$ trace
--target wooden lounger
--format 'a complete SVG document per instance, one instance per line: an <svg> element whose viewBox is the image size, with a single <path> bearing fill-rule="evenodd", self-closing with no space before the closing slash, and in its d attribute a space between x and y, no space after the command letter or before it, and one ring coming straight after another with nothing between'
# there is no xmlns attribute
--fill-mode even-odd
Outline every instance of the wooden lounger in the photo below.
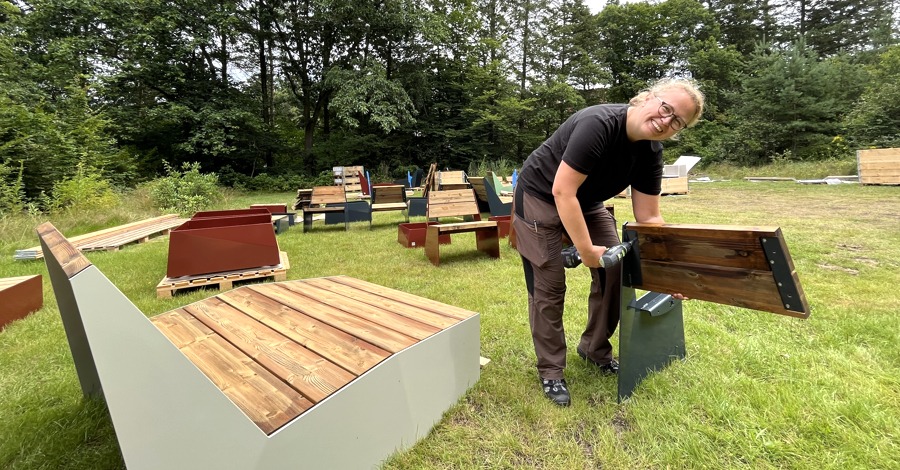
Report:
<svg viewBox="0 0 900 470"><path fill-rule="evenodd" d="M479 314L348 277L341 276L245 286L148 319L48 222L37 228L47 256L46 261L83 392L106 400L126 465L129 469L260 468L372 468L396 450L410 446L423 436L479 377Z"/></svg>

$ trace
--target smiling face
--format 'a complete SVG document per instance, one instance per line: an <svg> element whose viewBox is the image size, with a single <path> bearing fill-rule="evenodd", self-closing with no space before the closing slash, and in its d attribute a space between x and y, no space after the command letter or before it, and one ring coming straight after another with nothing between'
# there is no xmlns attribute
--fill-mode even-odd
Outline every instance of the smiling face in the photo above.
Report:
<svg viewBox="0 0 900 470"><path fill-rule="evenodd" d="M697 112L697 107L691 96L685 91L679 88L669 88L653 93L647 92L643 102L633 106L628 109L626 129L628 137L631 141L644 140L655 140L660 141L673 137L680 129L678 124L672 121L679 121L683 124L691 121ZM668 115L670 109L673 113Z"/></svg>

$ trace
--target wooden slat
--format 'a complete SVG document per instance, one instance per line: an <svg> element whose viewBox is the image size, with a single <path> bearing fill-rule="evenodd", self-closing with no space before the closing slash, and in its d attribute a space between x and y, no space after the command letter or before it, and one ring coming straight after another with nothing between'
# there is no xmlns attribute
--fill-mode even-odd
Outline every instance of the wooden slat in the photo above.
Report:
<svg viewBox="0 0 900 470"><path fill-rule="evenodd" d="M310 205L316 205L334 203L346 203L346 194L342 187L334 186L317 186L313 188Z"/></svg>
<svg viewBox="0 0 900 470"><path fill-rule="evenodd" d="M476 221L474 222L467 222L444 224L436 225L438 232L442 234L449 234L473 231L480 229L497 228L497 221Z"/></svg>
<svg viewBox="0 0 900 470"><path fill-rule="evenodd" d="M410 337L421 340L439 332L441 328L423 322L413 317L403 315L382 304L365 302L354 290L323 279L311 279L303 281L303 292L308 295L315 295L320 302L376 323Z"/></svg>
<svg viewBox="0 0 900 470"><path fill-rule="evenodd" d="M465 320L477 314L475 312L467 310L393 289L346 276L337 276L325 278L357 289L406 303L436 313L449 316L458 320Z"/></svg>
<svg viewBox="0 0 900 470"><path fill-rule="evenodd" d="M415 343L416 340L409 336L402 334L366 319L361 318L324 303L319 299L306 291L302 283L287 283L276 286L279 287L265 293L283 304L317 319L356 337L390 352L395 353Z"/></svg>
<svg viewBox="0 0 900 470"><path fill-rule="evenodd" d="M192 315L207 326L314 403L318 402L345 385L357 376L350 373L240 311L220 299L215 298L185 306L184 310Z"/></svg>
<svg viewBox="0 0 900 470"><path fill-rule="evenodd" d="M771 271L764 271L716 266L648 261L642 259L641 264L642 283L634 285L635 288L664 293L680 293L691 299L705 300L729 305L800 317L807 316L787 309L783 305Z"/></svg>
<svg viewBox="0 0 900 470"><path fill-rule="evenodd" d="M250 286L220 294L218 297L248 315L256 319L285 336L356 375L363 373L390 355L389 352L363 340L352 336L326 323L304 314L281 303L268 293L282 293L283 289L275 289L273 284L263 284Z"/></svg>
<svg viewBox="0 0 900 470"><path fill-rule="evenodd" d="M312 406L312 403L268 371L253 361L228 342L183 310L176 310L155 322L161 331L236 405L268 435Z"/></svg>
<svg viewBox="0 0 900 470"><path fill-rule="evenodd" d="M91 265L90 261L79 251L50 223L46 222L36 228L40 238L44 241L54 257L59 263L66 275L71 278L75 275Z"/></svg>
<svg viewBox="0 0 900 470"><path fill-rule="evenodd" d="M335 294L350 297L373 306L377 306L383 309L433 327L437 329L445 329L459 322L456 318L415 305L396 300L393 296L386 296L368 292L357 287L352 287L333 278L305 279L305 284L310 284L322 289L327 289Z"/></svg>
<svg viewBox="0 0 900 470"><path fill-rule="evenodd" d="M780 228L774 227L669 224L627 224L624 230L637 233L641 280L632 287L666 293L681 293L688 297L804 318L809 316L809 308ZM777 267L780 278L776 281L773 266ZM778 282L783 284L781 293Z"/></svg>

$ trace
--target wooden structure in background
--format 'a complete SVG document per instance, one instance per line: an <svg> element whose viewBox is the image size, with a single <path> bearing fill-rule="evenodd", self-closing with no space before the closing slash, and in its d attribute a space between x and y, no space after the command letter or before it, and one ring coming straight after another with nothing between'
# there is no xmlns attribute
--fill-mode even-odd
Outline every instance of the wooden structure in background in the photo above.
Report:
<svg viewBox="0 0 900 470"><path fill-rule="evenodd" d="M452 217L462 218L471 217L474 221L448 223L440 223L427 226L425 245L425 254L434 266L438 266L440 262L440 236L466 232L475 232L477 249L494 258L499 258L499 230L497 221L482 221L473 189L460 189L443 191L431 191L428 196L427 219L431 220Z"/></svg>
<svg viewBox="0 0 900 470"><path fill-rule="evenodd" d="M857 150L858 175L860 184L900 185L900 148L887 148L883 149Z"/></svg>
<svg viewBox="0 0 900 470"><path fill-rule="evenodd" d="M83 394L105 400L128 469L213 468L265 469L298 468L374 468L392 453L415 444L479 378L480 317L477 313L344 276L245 286L149 319L48 222L38 228L49 272Z"/></svg>
<svg viewBox="0 0 900 470"><path fill-rule="evenodd" d="M37 275L0 278L0 331L13 321L21 319L38 310L43 306L42 275Z"/></svg>
<svg viewBox="0 0 900 470"><path fill-rule="evenodd" d="M362 194L362 187L359 175L364 173L364 166L339 166L337 167L333 167L334 181L336 186L341 186L345 192L357 197Z"/></svg>
<svg viewBox="0 0 900 470"><path fill-rule="evenodd" d="M130 243L142 243L147 241L153 236L169 234L170 230L183 224L188 219L182 218L175 214L170 214L113 227L77 236L71 239L72 245L80 251L114 251ZM43 254L40 246L15 251L14 260L41 259Z"/></svg>
<svg viewBox="0 0 900 470"><path fill-rule="evenodd" d="M310 199L309 205L303 209L303 232L306 232L312 228L313 218L313 214L340 213L344 215L345 225L345 230L349 230L349 219L347 215L346 208L347 199L343 188L338 186L318 186L313 188Z"/></svg>
<svg viewBox="0 0 900 470"><path fill-rule="evenodd" d="M409 222L409 217L406 192L405 186L401 185L392 185L380 184L372 187L372 195L371 212L386 211L404 211L406 215L406 222Z"/></svg>

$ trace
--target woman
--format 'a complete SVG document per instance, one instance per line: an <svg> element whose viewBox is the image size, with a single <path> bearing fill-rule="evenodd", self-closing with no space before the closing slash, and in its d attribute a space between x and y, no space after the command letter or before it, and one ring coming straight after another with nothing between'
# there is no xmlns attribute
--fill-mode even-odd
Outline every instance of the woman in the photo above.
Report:
<svg viewBox="0 0 900 470"><path fill-rule="evenodd" d="M682 129L697 123L703 111L704 97L691 81L682 79L662 79L630 100L629 104L610 104L591 106L573 114L526 160L518 177L514 201L516 245L522 257L528 294L529 316L541 385L546 396L559 406L569 406L571 399L563 374L566 363L566 343L562 316L566 290L565 273L561 252L563 234L569 238L592 275L587 324L577 348L578 355L606 374L616 374L618 369L609 340L619 321L619 270L599 269L600 258L607 248L619 243L615 222L603 203L631 186L634 217L639 223L664 223L658 206L663 169L661 141L673 137Z"/></svg>

